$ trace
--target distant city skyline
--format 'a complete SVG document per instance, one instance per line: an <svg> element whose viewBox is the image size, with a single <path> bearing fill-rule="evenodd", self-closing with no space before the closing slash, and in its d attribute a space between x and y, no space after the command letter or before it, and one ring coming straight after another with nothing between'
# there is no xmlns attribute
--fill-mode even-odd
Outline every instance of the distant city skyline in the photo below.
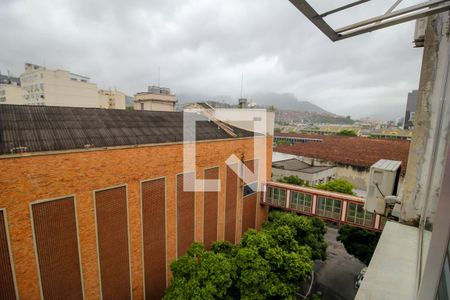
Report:
<svg viewBox="0 0 450 300"><path fill-rule="evenodd" d="M150 85L158 83L159 67L161 86L171 87L175 94L225 95L237 100L240 94L241 74L244 73L244 95L269 92L294 94L299 101L308 101L330 112L359 118L368 116L385 119L392 119L404 114L408 92L418 87L422 49L413 49L414 22L379 31L346 41L332 43L298 12L289 1L252 0L248 1L214 1L210 0L182 1L133 1L129 2L111 1L63 1L55 3L45 0L38 2L20 0L0 2L0 37L3 46L0 55L0 69L4 75L9 71L18 77L22 71L24 62L42 64L53 69L63 69L90 77L102 89L117 88L131 95ZM370 3L370 15L384 13L385 3ZM349 23L348 16L338 16L330 21L335 24ZM355 20L368 12L356 10L352 16ZM323 3L319 3L318 11L327 10ZM338 5L332 1L326 4Z"/></svg>

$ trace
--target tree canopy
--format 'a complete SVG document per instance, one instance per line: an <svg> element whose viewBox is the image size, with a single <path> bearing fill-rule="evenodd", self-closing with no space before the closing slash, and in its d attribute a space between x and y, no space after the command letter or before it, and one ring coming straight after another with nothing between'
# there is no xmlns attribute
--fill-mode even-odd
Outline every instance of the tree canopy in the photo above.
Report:
<svg viewBox="0 0 450 300"><path fill-rule="evenodd" d="M307 186L307 185L304 180L300 179L297 175L292 175L288 176L283 176L283 177L278 179L278 182L292 184L300 186Z"/></svg>
<svg viewBox="0 0 450 300"><path fill-rule="evenodd" d="M340 136L357 136L357 134L354 130L344 129L340 131L335 135Z"/></svg>
<svg viewBox="0 0 450 300"><path fill-rule="evenodd" d="M348 253L354 256L362 262L367 265L369 264L372 257L381 234L378 232L370 231L362 228L354 227L348 225L344 225L339 228L337 240L342 242L345 248Z"/></svg>
<svg viewBox="0 0 450 300"><path fill-rule="evenodd" d="M269 215L269 221L263 225L263 228L267 230L283 226L287 226L293 230L294 238L300 245L308 245L312 251L312 258L314 259L326 260L326 252L327 244L324 238L324 236L327 231L325 223L322 219L315 217L298 216L297 214L278 211L271 211Z"/></svg>
<svg viewBox="0 0 450 300"><path fill-rule="evenodd" d="M315 186L315 188L324 190L337 192L352 195L356 195L353 191L354 187L351 183L343 179L334 179L324 184L320 184Z"/></svg>
<svg viewBox="0 0 450 300"><path fill-rule="evenodd" d="M323 220L282 212L271 212L269 220L259 232L253 229L248 230L243 236L239 245L234 245L225 241L219 241L212 244L211 251L206 251L202 244L194 243L187 252L171 265L173 276L171 285L166 292L165 299L290 299L294 299L300 283L308 279L311 273L313 265L313 259L325 259L326 247L323 236L326 230Z"/></svg>

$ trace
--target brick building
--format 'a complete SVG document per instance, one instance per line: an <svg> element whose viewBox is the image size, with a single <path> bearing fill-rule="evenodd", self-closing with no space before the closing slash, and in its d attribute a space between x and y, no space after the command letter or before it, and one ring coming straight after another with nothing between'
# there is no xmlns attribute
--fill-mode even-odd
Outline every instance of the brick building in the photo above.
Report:
<svg viewBox="0 0 450 300"><path fill-rule="evenodd" d="M267 209L258 203L259 193L250 191L225 162L231 154L235 154L252 170L266 168L266 174L270 174L272 138L264 136L254 137L254 133L230 126L239 136L233 138L213 122L206 120L197 124L196 151L196 167L188 172L183 172L183 113L172 112L131 111L84 108L2 105L0 111L0 210L0 299L84 299L113 298L122 299L155 299L161 297L170 279L169 264L185 252L188 246L195 241L203 242L208 246L215 240L239 241L242 233L249 228L258 228L267 217ZM220 192L190 192L183 189L183 177L192 178L220 179ZM264 139L267 146L267 163L254 156L253 147L254 139ZM267 181L259 175L258 182Z"/></svg>
<svg viewBox="0 0 450 300"><path fill-rule="evenodd" d="M322 165L336 166L336 177L345 179L352 183L358 190L366 191L370 166L381 159L396 160L402 162L401 169L400 186L403 182L403 179L406 172L407 166L410 143L408 140L400 140L354 137L329 136L306 134L290 134L278 133L275 139L280 140L284 139L289 143L286 145L279 145L273 150L277 152L294 155L303 161L314 166Z"/></svg>

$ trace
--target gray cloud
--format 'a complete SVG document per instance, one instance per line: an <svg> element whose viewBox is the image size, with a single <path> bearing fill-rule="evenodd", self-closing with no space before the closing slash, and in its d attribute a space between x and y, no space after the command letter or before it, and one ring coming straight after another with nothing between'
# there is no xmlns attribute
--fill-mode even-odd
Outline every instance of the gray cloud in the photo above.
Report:
<svg viewBox="0 0 450 300"><path fill-rule="evenodd" d="M307 100L335 113L359 117L373 115L391 117L402 115L408 92L418 86L422 50L412 48L414 23L410 23L382 30L333 44L287 1L263 0L187 0L133 1L101 0L97 1L1 0L0 5L0 39L2 43L0 54L0 70L21 74L25 60L39 64L45 63L47 67L65 69L88 76L102 88L118 88L129 94L144 90L148 84L156 84L158 67L161 67L161 84L170 87L178 93L239 96L241 71L245 73L245 92L249 94L264 91L295 94L299 100ZM382 13L389 3L370 5L370 11L358 8L354 14L331 18L330 22L339 26L365 16ZM323 0L317 10L324 11Z"/></svg>

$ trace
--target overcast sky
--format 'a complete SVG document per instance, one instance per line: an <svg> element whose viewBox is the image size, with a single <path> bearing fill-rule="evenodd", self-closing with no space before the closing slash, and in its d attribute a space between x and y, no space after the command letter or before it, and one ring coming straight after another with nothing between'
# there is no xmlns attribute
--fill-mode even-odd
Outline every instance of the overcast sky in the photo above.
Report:
<svg viewBox="0 0 450 300"><path fill-rule="evenodd" d="M244 71L244 89L246 94L261 92L294 93L299 100L307 100L331 112L355 117L374 116L394 117L403 115L408 91L418 87L422 49L413 49L414 21L333 44L287 0L94 0L0 0L0 69L3 74L8 70L17 75L23 72L24 61L45 65L51 69L64 69L87 76L101 88L116 88L130 95L145 90L147 85L157 83L159 66L161 70L161 85L170 87L176 93L239 96L241 75ZM393 1L378 1L353 10L350 14L337 15L329 20L333 25L342 25L364 17L383 13ZM347 2L340 0L312 0L308 2L323 5L315 8L320 12Z"/></svg>

